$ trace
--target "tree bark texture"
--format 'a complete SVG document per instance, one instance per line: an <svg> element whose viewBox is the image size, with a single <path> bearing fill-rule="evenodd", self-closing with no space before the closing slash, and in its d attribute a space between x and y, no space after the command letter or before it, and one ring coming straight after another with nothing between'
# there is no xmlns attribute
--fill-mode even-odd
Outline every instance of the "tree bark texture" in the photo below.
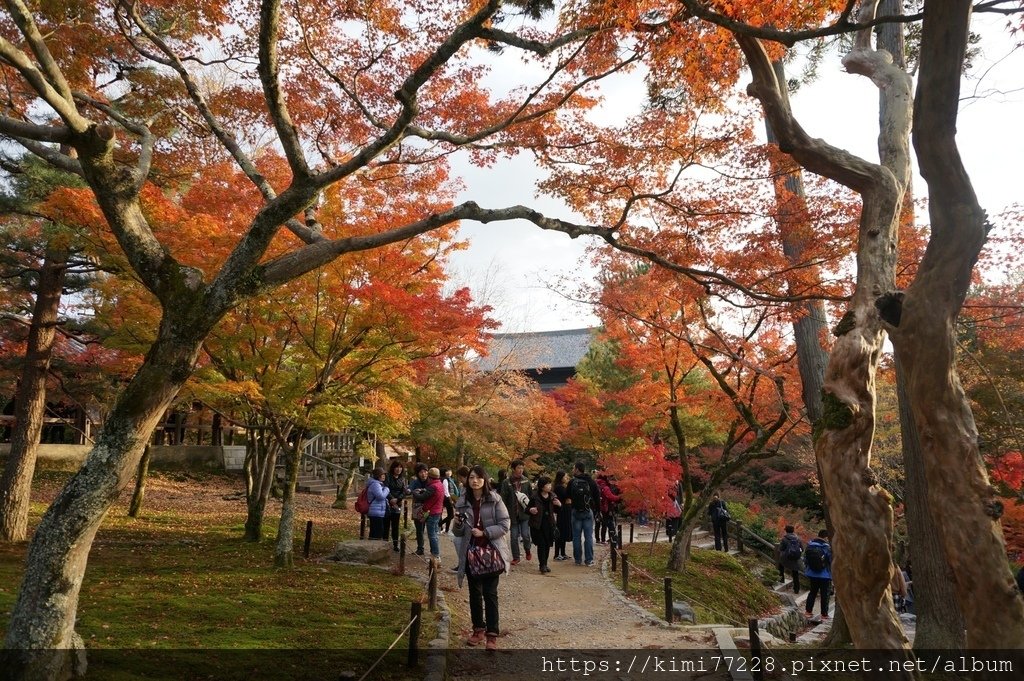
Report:
<svg viewBox="0 0 1024 681"><path fill-rule="evenodd" d="M50 654L55 649L73 649L80 646L80 639L74 631L78 599L93 538L111 504L129 481L157 423L193 369L206 330L193 323L177 334L179 327L166 319L162 321L158 339L151 347L143 364L117 400L97 441L81 468L70 480L44 515L34 535L28 551L25 574L6 635L3 665L16 679L53 679L67 659Z"/></svg>
<svg viewBox="0 0 1024 681"><path fill-rule="evenodd" d="M128 515L133 518L138 518L144 500L149 467L151 458L151 446L147 444L140 459L137 469L136 484L130 504Z"/></svg>
<svg viewBox="0 0 1024 681"><path fill-rule="evenodd" d="M286 449L286 458L284 491L281 516L279 521L274 563L276 567L292 567L294 560L294 530L295 498L300 459L302 452L301 441Z"/></svg>
<svg viewBox="0 0 1024 681"><path fill-rule="evenodd" d="M958 605L952 573L945 559L937 531L932 521L933 511L928 500L924 461L916 432L916 426L906 393L905 372L898 357L895 364L906 494L905 506L915 589L916 629L914 647L919 650L958 650L964 647L964 621ZM894 65L906 71L904 25L892 22L878 27L878 47L892 54ZM901 224L910 228L913 224L913 193L910 181L905 195ZM878 8L881 15L903 15L903 0L882 0ZM885 96L880 96L880 117L885 120L890 102ZM942 507L934 509L935 514L943 511Z"/></svg>
<svg viewBox="0 0 1024 681"><path fill-rule="evenodd" d="M955 139L961 73L971 11L970 0L927 1L922 29L919 83L915 105L913 140L921 171L929 189L930 239L916 277L904 295L894 293L880 298L877 304L890 328L896 353L907 374L907 391L926 465L927 491L932 507L947 510L932 516L955 581L956 591L967 626L968 648L1024 648L1024 599L1019 598L1006 557L1000 519L1002 508L996 489L990 485L979 451L975 422L955 368L955 322L969 288L971 273L990 228L959 155Z"/></svg>
<svg viewBox="0 0 1024 681"><path fill-rule="evenodd" d="M861 195L863 203L857 245L857 281L849 311L836 329L838 339L832 349L823 388L823 414L815 431L815 453L835 530L834 580L854 642L858 648L903 649L910 647L894 610L889 587L893 517L890 496L878 486L869 467L874 425L875 373L885 335L873 302L877 292L889 290L894 280L899 209L905 185L891 168L901 165L896 157L881 165L872 164L810 136L798 125L781 94L783 88L758 41L737 36L755 78L747 91L760 100L782 148L804 167L846 185ZM870 77L887 96L905 102L904 108L893 107L879 135L898 152L900 135L904 141L902 165L909 165L906 141L909 127L910 79L865 44L863 35L844 61L850 71Z"/></svg>
<svg viewBox="0 0 1024 681"><path fill-rule="evenodd" d="M26 540L31 490L45 412L46 398L46 382L56 336L59 309L67 266L68 253L62 248L47 248L41 268L15 407L15 423L11 438L11 447L0 483L0 541L22 541Z"/></svg>
<svg viewBox="0 0 1024 681"><path fill-rule="evenodd" d="M801 394L807 418L812 427L821 420L823 412L822 400L825 370L830 357L824 343L828 330L825 306L822 300L807 300L794 315L793 327L799 374L801 379ZM783 254L791 266L806 267L805 256L809 243L814 237L806 206L806 194L802 172L798 166L788 172L780 167L773 168L777 210L777 218ZM828 648L843 647L852 643L841 604L836 600L831 628L823 646ZM785 106L789 108L784 61L776 59L772 64L779 86L779 95ZM830 516L828 500L821 490L821 500L823 513L830 535L835 536ZM778 147L779 141L767 117L765 121L766 138L769 143ZM815 267L809 271L816 284L820 282L819 268ZM820 481L823 477L821 469L816 460L815 468ZM791 293L800 294L804 291L793 291L791 286Z"/></svg>
<svg viewBox="0 0 1024 681"><path fill-rule="evenodd" d="M930 509L924 459L905 386L906 381L902 364L897 357L896 364L897 386L905 477L906 501L905 505L912 565L916 626L914 648L918 650L959 650L965 647L965 622L958 602L953 574L943 552L941 540ZM939 507L937 513L948 512L948 508Z"/></svg>

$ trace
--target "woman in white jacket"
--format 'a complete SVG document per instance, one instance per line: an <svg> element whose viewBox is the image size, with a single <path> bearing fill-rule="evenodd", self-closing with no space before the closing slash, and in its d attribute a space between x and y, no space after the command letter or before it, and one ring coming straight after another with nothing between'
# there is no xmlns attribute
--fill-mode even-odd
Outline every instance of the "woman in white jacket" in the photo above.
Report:
<svg viewBox="0 0 1024 681"><path fill-rule="evenodd" d="M492 543L505 561L506 571L511 563L511 552L507 537L510 527L510 519L508 511L500 496L491 489L486 471L479 465L472 468L468 477L466 492L458 501L455 507L455 520L453 531L458 559L458 583L461 588L465 576L469 585L469 601L473 632L465 643L474 647L486 639L486 649L495 651L499 628L498 585L500 574L478 577L467 573L467 554L473 545L484 547Z"/></svg>

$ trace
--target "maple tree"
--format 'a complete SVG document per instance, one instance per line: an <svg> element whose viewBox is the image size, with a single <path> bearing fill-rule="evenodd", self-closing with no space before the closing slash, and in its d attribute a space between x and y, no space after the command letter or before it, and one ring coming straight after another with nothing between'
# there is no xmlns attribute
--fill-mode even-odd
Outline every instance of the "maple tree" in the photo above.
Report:
<svg viewBox="0 0 1024 681"><path fill-rule="evenodd" d="M158 302L159 322L143 363L116 400L92 454L45 515L30 547L26 573L6 636L5 665L24 678L45 677L78 657L42 652L82 647L74 632L77 597L92 539L107 508L130 476L158 419L194 370L204 339L232 308L349 253L400 242L466 218L488 222L524 218L542 227L578 235L578 227L520 206L487 210L474 203L411 201L393 212L391 196L410 189L407 178L420 178L412 189L426 198L449 187L446 156L462 146L473 149L481 163L493 159L500 149L538 143L543 134L572 120L556 113L568 100L585 98L585 87L620 67L618 55L608 54L593 30L561 25L559 33L541 28L534 18L541 6L528 7L513 29L502 20L521 11L496 0L483 3L449 3L414 16L400 0L363 6L331 2L284 6L275 0L234 7L215 2L172 7L146 2L28 4L11 0L0 17L0 55L8 96L0 134L58 168L81 176L132 272ZM173 225L164 225L165 212L146 210L147 191L155 184L173 197L198 177L222 173L225 162L238 167L249 185L237 195L231 221L193 211L188 218L211 236L211 248L200 252L175 249ZM482 77L487 71L473 55L499 44L534 59L547 74L502 96L487 92ZM343 186L348 213L324 219L317 212L324 191ZM584 75L578 66L590 58L598 67Z"/></svg>
<svg viewBox="0 0 1024 681"><path fill-rule="evenodd" d="M592 295L620 372L607 386L596 385L582 366L583 395L589 387L597 396L578 402L584 411L574 419L587 429L575 429L587 437L573 444L593 443L603 468L617 474L620 488L642 490L638 480L623 477L624 471L644 482L676 469L679 474L649 487L645 499L650 509L666 510L669 491L680 485L681 526L669 559L669 569L681 570L689 556L691 534L704 513L713 493L732 475L752 461L775 455L785 438L801 423L791 406L800 399L791 392L794 355L779 334L778 319L762 308L750 316L712 308L704 288L663 269L648 266L613 251L602 255L601 286ZM594 436L594 405L608 408L602 420L613 429L614 437ZM658 452L670 455L673 466L653 465L651 457Z"/></svg>
<svg viewBox="0 0 1024 681"><path fill-rule="evenodd" d="M470 356L454 356L439 362L432 362L419 376L410 397L418 415L410 425L409 438L432 460L458 466L476 463L484 463L504 469L515 458L531 463L540 455L558 450L568 426L566 413L561 403L553 396L542 392L536 382L521 372L498 368L492 371L481 371Z"/></svg>

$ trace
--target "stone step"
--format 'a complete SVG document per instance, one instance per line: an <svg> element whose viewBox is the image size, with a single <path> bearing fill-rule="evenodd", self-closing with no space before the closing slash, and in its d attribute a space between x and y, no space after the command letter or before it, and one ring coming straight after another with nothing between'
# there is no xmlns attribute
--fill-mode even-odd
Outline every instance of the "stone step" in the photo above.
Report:
<svg viewBox="0 0 1024 681"><path fill-rule="evenodd" d="M325 482L319 481L311 482L297 483L296 491L302 493L320 495L332 495L337 493L337 486L330 482Z"/></svg>

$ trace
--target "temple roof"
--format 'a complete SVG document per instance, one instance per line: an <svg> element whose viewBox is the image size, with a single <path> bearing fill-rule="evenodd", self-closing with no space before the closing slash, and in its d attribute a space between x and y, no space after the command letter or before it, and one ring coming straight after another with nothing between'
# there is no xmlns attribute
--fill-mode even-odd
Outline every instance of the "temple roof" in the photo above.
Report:
<svg viewBox="0 0 1024 681"><path fill-rule="evenodd" d="M483 371L492 371L501 369L519 371L541 369L575 368L587 353L596 329L590 328L525 333L494 334L489 345L488 355L479 359L477 363L478 368Z"/></svg>

